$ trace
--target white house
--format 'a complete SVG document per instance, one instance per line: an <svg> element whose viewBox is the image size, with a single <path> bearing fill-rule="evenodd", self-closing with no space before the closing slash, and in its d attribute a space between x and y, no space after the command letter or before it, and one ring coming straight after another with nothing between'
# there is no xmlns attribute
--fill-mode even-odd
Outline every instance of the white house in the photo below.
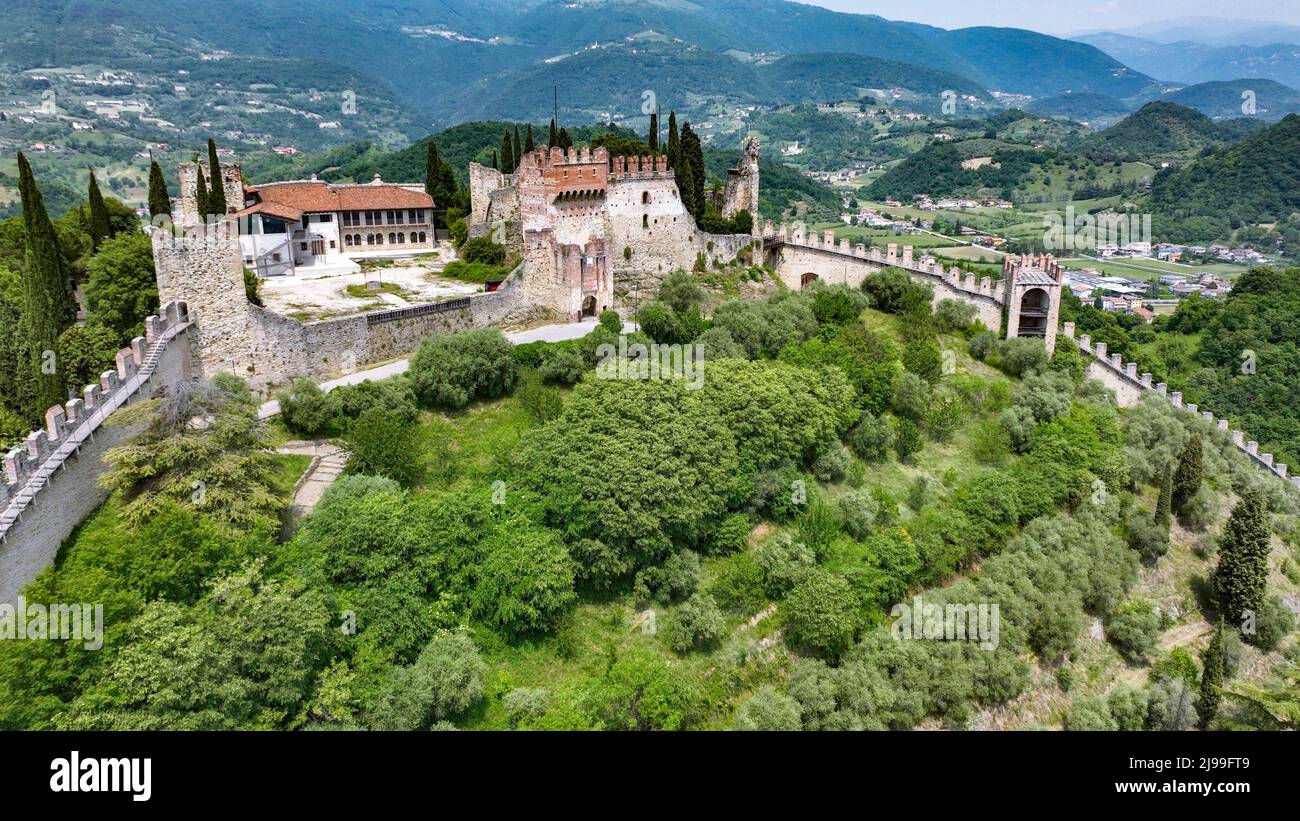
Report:
<svg viewBox="0 0 1300 821"><path fill-rule="evenodd" d="M318 180L279 182L246 187L244 207L232 214L239 219L240 241L245 264L261 277L291 275L306 267L318 274L356 271L355 258L394 256L431 251L436 247L432 199L419 184L401 185L383 183L378 174L370 184L337 185Z"/></svg>

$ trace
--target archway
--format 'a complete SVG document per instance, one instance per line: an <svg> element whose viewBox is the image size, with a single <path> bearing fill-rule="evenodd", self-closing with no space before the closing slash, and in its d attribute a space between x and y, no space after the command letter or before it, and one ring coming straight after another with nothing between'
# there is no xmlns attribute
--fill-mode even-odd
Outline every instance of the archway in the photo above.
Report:
<svg viewBox="0 0 1300 821"><path fill-rule="evenodd" d="M1024 293L1020 304L1019 319L1016 335L1020 337L1046 337L1047 324L1050 307L1050 299L1046 291L1040 288L1032 288Z"/></svg>
<svg viewBox="0 0 1300 821"><path fill-rule="evenodd" d="M807 288L819 280L819 276L811 272L802 274L801 279L801 289Z"/></svg>
<svg viewBox="0 0 1300 821"><path fill-rule="evenodd" d="M582 300L581 317L594 317L596 314L596 300L594 296L587 296Z"/></svg>

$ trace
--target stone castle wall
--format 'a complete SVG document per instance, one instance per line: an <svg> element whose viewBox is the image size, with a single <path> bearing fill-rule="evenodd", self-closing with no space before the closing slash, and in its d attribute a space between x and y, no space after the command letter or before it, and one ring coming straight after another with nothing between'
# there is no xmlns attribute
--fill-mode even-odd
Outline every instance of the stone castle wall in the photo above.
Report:
<svg viewBox="0 0 1300 821"><path fill-rule="evenodd" d="M888 267L906 270L914 280L930 285L934 290L933 305L946 299L956 299L975 306L977 319L987 327L995 331L1001 327L1005 295L1001 282L953 267L946 269L939 263L924 263L915 259L912 247L889 244L884 252L878 247L867 248L861 244L853 245L846 239L836 241L833 231L805 233L801 228L768 223L763 232L768 253L767 260L787 287L797 291L803 287L805 274L813 274L821 282L858 287L867 276Z"/></svg>
<svg viewBox="0 0 1300 821"><path fill-rule="evenodd" d="M174 220L181 226L191 226L200 224L205 220L198 214L197 199L197 175L201 169L211 191L212 178L206 161L179 164L178 168L180 185L179 194ZM244 192L241 168L236 163L221 166L221 181L227 205L227 214L244 208Z"/></svg>
<svg viewBox="0 0 1300 821"><path fill-rule="evenodd" d="M1276 462L1273 454L1260 452L1258 441L1247 440L1244 432L1232 428L1229 420L1218 418L1210 411L1202 409L1195 404L1185 403L1181 392L1170 392L1166 383L1153 383L1153 375L1149 372L1141 372L1137 363L1123 361L1121 354L1108 352L1107 344L1102 342L1093 343L1089 335L1076 336L1075 324L1067 321L1062 328L1062 336L1077 345L1085 357L1087 378L1098 380L1115 394L1119 407L1133 407L1140 403L1144 396L1153 394L1165 398L1170 404L1195 416L1208 425L1230 436L1234 446L1248 457L1259 468L1285 481L1296 490L1300 490L1300 476L1289 476L1289 465Z"/></svg>
<svg viewBox="0 0 1300 821"><path fill-rule="evenodd" d="M156 392L190 377L189 320L185 304L169 303L160 315L146 319L146 334L118 353L115 370L105 371L98 384L85 387L81 397L47 410L44 428L29 435L24 446L11 451L4 457L4 473L0 488L0 603L13 603L22 588L54 560L59 549L80 522L107 498L108 492L98 486L97 480L105 468L102 458L106 451L125 442L135 431L131 428L103 425L116 409L153 396Z"/></svg>
<svg viewBox="0 0 1300 821"><path fill-rule="evenodd" d="M244 379L263 395L298 375L321 379L348 373L362 366L392 360L412 353L424 337L505 322L527 313L518 270L510 275L497 291L445 302L379 311L368 314L304 323L247 302L243 279L243 267L238 248L224 235L230 223L218 224L218 237L176 238L165 232L154 230L154 258L161 299L170 301L183 295L191 313L191 369L197 374L231 373Z"/></svg>

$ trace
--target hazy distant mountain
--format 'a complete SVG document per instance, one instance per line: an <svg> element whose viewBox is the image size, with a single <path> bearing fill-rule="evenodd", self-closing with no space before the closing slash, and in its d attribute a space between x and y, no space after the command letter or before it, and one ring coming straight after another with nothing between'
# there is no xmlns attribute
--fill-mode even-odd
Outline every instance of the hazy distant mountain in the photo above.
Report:
<svg viewBox="0 0 1300 821"><path fill-rule="evenodd" d="M1110 33L1144 39L1159 43L1192 42L1212 46L1231 46L1236 45L1261 46L1276 43L1300 43L1300 26L1276 22L1205 17L1186 17L1171 20L1148 23L1132 27L1086 31L1070 35L1071 39L1093 42L1088 37L1102 33Z"/></svg>
<svg viewBox="0 0 1300 821"><path fill-rule="evenodd" d="M1215 119L1228 118L1253 117L1266 121L1278 121L1288 114L1300 112L1300 91L1277 82L1260 79L1221 81L1197 84L1163 95L1164 100L1196 109L1206 115Z"/></svg>
<svg viewBox="0 0 1300 821"><path fill-rule="evenodd" d="M1065 118L1081 122L1091 123L1098 120L1122 117L1128 114L1132 109L1123 101L1109 95L1084 92L1086 93L1066 94L1034 101L1026 108L1032 113L1042 116Z"/></svg>
<svg viewBox="0 0 1300 821"><path fill-rule="evenodd" d="M783 0L386 0L319 0L306 7L280 6L272 14L265 3L243 0L213 3L184 0L6 0L6 37L0 43L0 64L22 68L94 64L144 68L160 54L192 57L197 51L223 49L239 55L326 59L385 84L414 110L441 120L468 108L461 102L466 88L501 74L502 83L482 86L498 95L529 69L535 76L587 49L630 43L648 31L679 40L712 55L729 54L760 65L793 54L850 53L946 73L981 88L1040 96L1088 92L1123 97L1139 93L1152 80L1089 45L1011 28L971 28L952 31L865 15L846 14ZM718 69L717 84L735 74L735 67L684 51L682 66L666 66L660 53L645 53L659 78L681 76L704 60ZM611 87L618 95L626 92L617 78L568 75L564 88L586 97L590 87ZM616 64L634 76L646 74L634 51ZM763 89L737 89L739 96L763 96ZM601 102L603 109L623 104L621 97ZM711 90L720 97L733 92L719 85ZM294 77L283 82L310 82L310 78ZM674 88L653 89L663 97Z"/></svg>
<svg viewBox="0 0 1300 821"><path fill-rule="evenodd" d="M1275 42L1264 45L1213 46L1189 41L1167 43L1115 33L1102 33L1078 37L1079 41L1093 45L1117 60L1137 70L1170 82L1196 83L1258 77L1300 87L1300 45Z"/></svg>

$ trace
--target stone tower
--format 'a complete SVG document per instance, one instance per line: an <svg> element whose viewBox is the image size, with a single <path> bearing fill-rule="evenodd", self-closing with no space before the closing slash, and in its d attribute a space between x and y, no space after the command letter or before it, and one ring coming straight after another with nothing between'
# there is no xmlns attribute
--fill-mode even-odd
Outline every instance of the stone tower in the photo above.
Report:
<svg viewBox="0 0 1300 821"><path fill-rule="evenodd" d="M759 196L760 174L759 165L760 147L757 137L749 137L746 142L739 162L736 168L729 170L725 193L723 216L732 219L740 210L747 210L753 218L756 233L761 223L759 217Z"/></svg>
<svg viewBox="0 0 1300 821"><path fill-rule="evenodd" d="M199 218L197 204L197 175L201 169L211 189L212 180L206 161L179 164L180 189L176 213L173 218L177 225L188 226L200 224L204 221ZM222 185L227 205L227 213L232 213L244 207L244 190L240 165L231 163L221 166Z"/></svg>
<svg viewBox="0 0 1300 821"><path fill-rule="evenodd" d="M1028 337L1043 338L1049 356L1053 353L1058 329L1060 304L1063 288L1063 270L1050 254L1040 256L1027 254L1022 256L1006 255L1003 259L1003 278L1007 311L1007 338Z"/></svg>

